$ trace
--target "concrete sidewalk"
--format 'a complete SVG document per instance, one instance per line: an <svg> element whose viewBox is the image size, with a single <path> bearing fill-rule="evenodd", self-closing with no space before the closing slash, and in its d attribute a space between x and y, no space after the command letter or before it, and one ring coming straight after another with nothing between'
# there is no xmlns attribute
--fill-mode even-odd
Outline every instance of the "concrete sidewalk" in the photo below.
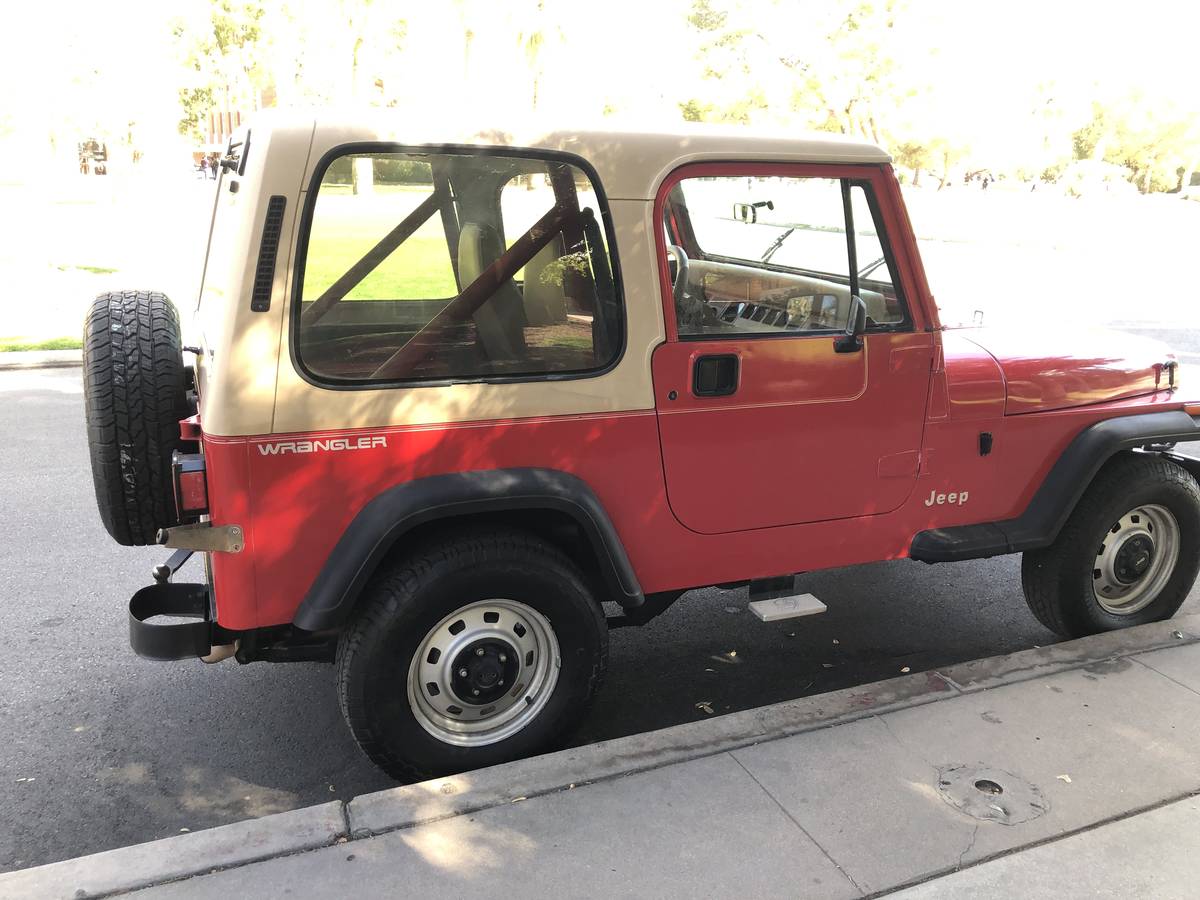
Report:
<svg viewBox="0 0 1200 900"><path fill-rule="evenodd" d="M495 895L856 897L906 889L904 896L1195 896L1200 865L1200 617L1194 616L708 720L371 795L0 876L0 897L84 897L139 890L137 897L358 897Z"/></svg>

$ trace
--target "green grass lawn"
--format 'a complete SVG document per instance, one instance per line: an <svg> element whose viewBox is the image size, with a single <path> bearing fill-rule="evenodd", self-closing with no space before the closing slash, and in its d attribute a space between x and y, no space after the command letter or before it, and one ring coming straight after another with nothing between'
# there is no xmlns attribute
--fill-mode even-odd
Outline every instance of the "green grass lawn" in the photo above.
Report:
<svg viewBox="0 0 1200 900"><path fill-rule="evenodd" d="M445 239L442 235L423 235L419 233L409 238L348 294L346 299L443 299L454 296L457 292ZM377 230L368 233L314 228L305 264L304 299L313 301L367 252L383 234Z"/></svg>
<svg viewBox="0 0 1200 900"><path fill-rule="evenodd" d="M55 267L58 271L63 271L78 270L100 275L117 273L119 269L100 266L84 265L56 264Z"/></svg>
<svg viewBox="0 0 1200 900"><path fill-rule="evenodd" d="M81 339L77 337L63 337L30 342L17 339L0 339L0 352L38 351L80 349L82 345Z"/></svg>

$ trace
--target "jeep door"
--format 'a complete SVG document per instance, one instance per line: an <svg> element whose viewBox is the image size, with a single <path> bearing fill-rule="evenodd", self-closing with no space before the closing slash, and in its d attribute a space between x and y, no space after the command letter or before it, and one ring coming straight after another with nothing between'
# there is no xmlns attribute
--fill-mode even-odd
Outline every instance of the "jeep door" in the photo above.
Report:
<svg viewBox="0 0 1200 900"><path fill-rule="evenodd" d="M688 529L710 534L887 513L901 506L916 483L934 340L911 301L918 289L902 256L908 243L888 240L887 225L898 235L905 221L889 171L878 167L731 163L686 166L667 179L657 196L658 252L668 339L654 353L652 367L668 498L674 514ZM856 294L864 300L868 316L861 338L844 337Z"/></svg>

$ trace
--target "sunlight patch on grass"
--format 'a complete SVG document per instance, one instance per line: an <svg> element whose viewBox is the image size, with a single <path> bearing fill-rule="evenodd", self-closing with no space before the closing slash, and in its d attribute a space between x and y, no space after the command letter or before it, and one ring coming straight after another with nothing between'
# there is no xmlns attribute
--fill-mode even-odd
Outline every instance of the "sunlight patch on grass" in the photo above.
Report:
<svg viewBox="0 0 1200 900"><path fill-rule="evenodd" d="M80 349L82 345L81 339L77 337L62 337L35 341L27 341L16 339L0 339L0 352L42 351L55 350L65 350Z"/></svg>
<svg viewBox="0 0 1200 900"><path fill-rule="evenodd" d="M115 268L86 265L56 264L55 268L59 271L65 272L70 270L83 271L95 274L113 274L118 272L119 270Z"/></svg>
<svg viewBox="0 0 1200 900"><path fill-rule="evenodd" d="M404 242L346 296L349 300L370 299L444 299L458 293L444 237L416 234ZM305 265L304 299L314 300L367 253L379 238L378 228L356 234L347 229L329 230L314 228Z"/></svg>

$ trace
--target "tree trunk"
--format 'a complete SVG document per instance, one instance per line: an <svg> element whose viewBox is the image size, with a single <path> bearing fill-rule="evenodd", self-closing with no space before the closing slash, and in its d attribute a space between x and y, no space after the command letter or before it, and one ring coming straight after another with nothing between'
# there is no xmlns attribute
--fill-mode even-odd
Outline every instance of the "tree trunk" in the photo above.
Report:
<svg viewBox="0 0 1200 900"><path fill-rule="evenodd" d="M374 184L373 157L356 157L353 161L353 194L357 195L364 194L372 194L374 190Z"/></svg>
<svg viewBox="0 0 1200 900"><path fill-rule="evenodd" d="M913 171L913 178L912 183L913 187L919 187L919 180L921 172L922 171L920 167L916 167Z"/></svg>
<svg viewBox="0 0 1200 900"><path fill-rule="evenodd" d="M869 128L871 140L877 144L883 143L880 139L876 122L873 115L869 115L867 121Z"/></svg>
<svg viewBox="0 0 1200 900"><path fill-rule="evenodd" d="M1191 185L1191 181L1197 169L1200 169L1200 158L1194 158L1188 163L1184 167L1180 177L1179 190L1184 191Z"/></svg>

